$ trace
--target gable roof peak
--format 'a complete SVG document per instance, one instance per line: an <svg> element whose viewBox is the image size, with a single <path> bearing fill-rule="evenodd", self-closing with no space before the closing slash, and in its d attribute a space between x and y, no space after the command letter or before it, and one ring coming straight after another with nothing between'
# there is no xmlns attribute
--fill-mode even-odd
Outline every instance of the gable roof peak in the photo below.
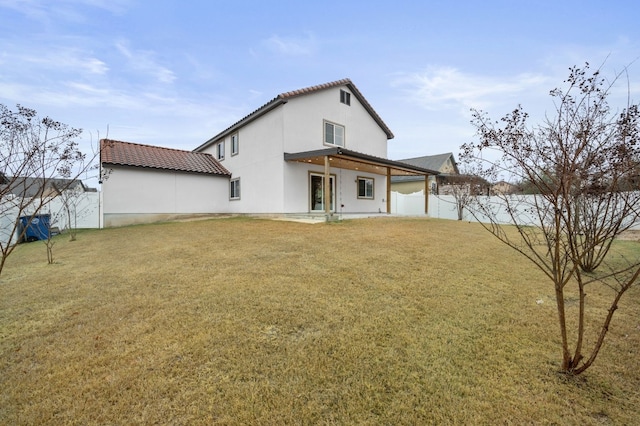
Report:
<svg viewBox="0 0 640 426"><path fill-rule="evenodd" d="M282 99L287 99L311 93L335 87L347 85L348 86L353 86L352 81L348 78L343 79L339 80L322 84L311 86L296 90L282 93L276 97Z"/></svg>
<svg viewBox="0 0 640 426"><path fill-rule="evenodd" d="M301 96L311 94L328 89L343 86L347 87L387 136L387 139L393 139L394 135L392 132L354 84L348 77L340 80L312 86L292 91L280 93L273 99L252 112L194 149L195 152L199 152L214 143L234 132L238 129L258 118L279 106L286 103L291 99Z"/></svg>
<svg viewBox="0 0 640 426"><path fill-rule="evenodd" d="M446 162L450 159L453 167L457 174L458 167L452 152L447 153L416 157L399 160L399 161L412 165L431 169L441 171Z"/></svg>

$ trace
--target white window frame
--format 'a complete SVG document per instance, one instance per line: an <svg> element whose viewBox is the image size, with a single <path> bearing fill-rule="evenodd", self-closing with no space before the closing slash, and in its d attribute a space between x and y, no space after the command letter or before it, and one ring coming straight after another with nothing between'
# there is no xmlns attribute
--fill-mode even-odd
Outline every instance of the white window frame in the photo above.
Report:
<svg viewBox="0 0 640 426"><path fill-rule="evenodd" d="M310 204L309 211L314 212L325 211L325 201L323 198L323 194L325 179L324 174L312 172L309 172L309 186ZM336 184L337 178L335 174L330 174L329 206L331 212L335 212L336 192ZM314 187L314 182L320 185L318 187Z"/></svg>
<svg viewBox="0 0 640 426"><path fill-rule="evenodd" d="M238 133L233 133L230 138L231 148L231 155L233 156L238 154L239 152L239 140Z"/></svg>
<svg viewBox="0 0 640 426"><path fill-rule="evenodd" d="M371 200L375 198L375 179L369 177L357 176L357 199L369 199ZM361 193L361 182L364 182L364 193ZM368 192L367 182L370 182L370 195Z"/></svg>
<svg viewBox="0 0 640 426"><path fill-rule="evenodd" d="M225 142L223 141L216 143L216 156L217 160L224 160L225 156Z"/></svg>
<svg viewBox="0 0 640 426"><path fill-rule="evenodd" d="M235 178L230 180L230 186L229 199L232 200L239 200L241 196L241 193L240 178Z"/></svg>
<svg viewBox="0 0 640 426"><path fill-rule="evenodd" d="M345 147L345 127L341 125L325 120L323 122L323 140L325 145ZM340 133L341 143L336 143L336 136L337 134L336 129L341 130L337 133ZM329 132L329 128L331 131Z"/></svg>

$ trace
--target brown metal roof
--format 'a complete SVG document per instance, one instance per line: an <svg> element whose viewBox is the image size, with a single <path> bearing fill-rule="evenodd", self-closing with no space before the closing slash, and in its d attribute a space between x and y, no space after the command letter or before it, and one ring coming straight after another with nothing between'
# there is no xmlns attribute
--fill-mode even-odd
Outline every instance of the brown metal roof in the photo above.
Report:
<svg viewBox="0 0 640 426"><path fill-rule="evenodd" d="M293 161L318 165L324 165L324 158L328 156L332 167L362 171L371 173L395 176L416 175L424 177L426 175L439 175L438 171L425 168L357 152L338 147L319 150L284 154L285 161Z"/></svg>
<svg viewBox="0 0 640 426"><path fill-rule="evenodd" d="M195 149L194 151L199 151L205 148L224 137L234 132L239 128L247 124L286 102L290 99L335 87L346 86L359 101L385 133L388 139L394 139L393 133L371 106L351 80L347 78L331 82L282 93L278 95L270 101L213 137Z"/></svg>
<svg viewBox="0 0 640 426"><path fill-rule="evenodd" d="M230 172L225 168L210 154L132 143L105 139L101 139L100 144L100 158L101 164L107 164L129 166L196 173L231 176Z"/></svg>

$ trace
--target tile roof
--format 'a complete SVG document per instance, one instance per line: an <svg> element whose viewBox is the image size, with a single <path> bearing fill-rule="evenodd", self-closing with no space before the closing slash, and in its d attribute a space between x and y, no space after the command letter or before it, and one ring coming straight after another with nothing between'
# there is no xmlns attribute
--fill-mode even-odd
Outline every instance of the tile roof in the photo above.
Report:
<svg viewBox="0 0 640 426"><path fill-rule="evenodd" d="M340 86L346 86L352 93L386 134L388 139L394 139L393 133L364 97L357 87L353 83L350 79L347 78L331 82L282 93L278 95L270 101L213 137L195 149L194 151L199 151L205 148L211 144L235 131L239 128L265 114L276 107L285 103L290 99L301 96Z"/></svg>
<svg viewBox="0 0 640 426"><path fill-rule="evenodd" d="M100 144L100 161L107 164L129 166L196 173L222 175L231 176L230 172L225 168L210 154L139 144L105 139L101 139Z"/></svg>

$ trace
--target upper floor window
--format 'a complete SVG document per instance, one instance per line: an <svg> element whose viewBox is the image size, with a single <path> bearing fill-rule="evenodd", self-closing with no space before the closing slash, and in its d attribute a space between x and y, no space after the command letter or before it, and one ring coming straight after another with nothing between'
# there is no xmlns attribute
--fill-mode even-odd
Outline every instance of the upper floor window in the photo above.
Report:
<svg viewBox="0 0 640 426"><path fill-rule="evenodd" d="M358 198L373 199L374 197L374 179L362 177L357 177L358 187Z"/></svg>
<svg viewBox="0 0 640 426"><path fill-rule="evenodd" d="M216 158L219 160L224 160L225 154L225 150L224 141L222 141L216 144Z"/></svg>
<svg viewBox="0 0 640 426"><path fill-rule="evenodd" d="M350 93L343 90L340 90L340 102L347 105L350 105L350 99L351 95Z"/></svg>
<svg viewBox="0 0 640 426"><path fill-rule="evenodd" d="M239 143L238 134L236 133L231 135L231 155L237 155L239 151Z"/></svg>
<svg viewBox="0 0 640 426"><path fill-rule="evenodd" d="M325 121L324 126L324 140L325 144L335 145L337 146L344 147L344 136L345 130L344 126L339 125Z"/></svg>

